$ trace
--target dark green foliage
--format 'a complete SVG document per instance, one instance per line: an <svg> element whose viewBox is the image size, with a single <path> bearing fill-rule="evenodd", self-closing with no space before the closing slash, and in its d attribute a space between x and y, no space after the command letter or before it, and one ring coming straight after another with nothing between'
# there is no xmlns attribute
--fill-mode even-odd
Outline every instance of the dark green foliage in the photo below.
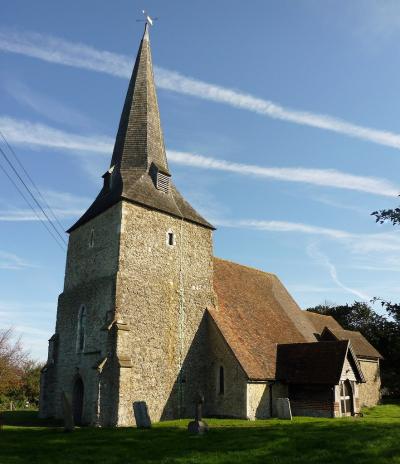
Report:
<svg viewBox="0 0 400 464"><path fill-rule="evenodd" d="M400 316L399 305L386 302L381 300L382 307L387 311L383 315L376 313L368 303L355 301L352 305L333 305L329 304L319 305L313 308L309 308L306 310L334 317L344 329L353 330L361 332L370 343L382 354L383 358L381 365L382 386L385 387L385 392L391 396L400 397ZM374 301L381 301L376 298Z"/></svg>
<svg viewBox="0 0 400 464"><path fill-rule="evenodd" d="M377 222L379 223L390 222L394 225L400 224L400 207L384 210L374 211L371 215L375 216Z"/></svg>
<svg viewBox="0 0 400 464"><path fill-rule="evenodd" d="M40 389L40 374L42 365L32 361L30 361L25 367L23 379L23 390L25 398L29 401L33 403L37 403L39 399Z"/></svg>
<svg viewBox="0 0 400 464"><path fill-rule="evenodd" d="M258 463L285 464L335 464L344 462L362 464L400 464L400 405L382 405L366 412L364 418L322 419L296 418L291 422L274 419L258 421L207 419L211 430L203 436L190 436L186 431L188 420L161 423L148 430L78 428L72 433L63 433L62 428L39 421L30 412L8 413L5 418L6 426L0 434L0 464L62 464L99 463L118 464L122 463L173 464L235 464L239 463L254 464Z"/></svg>

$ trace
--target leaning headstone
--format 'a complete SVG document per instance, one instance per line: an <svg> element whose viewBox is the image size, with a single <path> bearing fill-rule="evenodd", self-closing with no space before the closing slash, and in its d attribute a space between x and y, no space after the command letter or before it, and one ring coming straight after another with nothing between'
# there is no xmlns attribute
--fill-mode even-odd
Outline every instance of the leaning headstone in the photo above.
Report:
<svg viewBox="0 0 400 464"><path fill-rule="evenodd" d="M62 408L64 424L64 432L72 432L74 429L74 424L73 413L72 409L71 404L65 392L63 390L62 395Z"/></svg>
<svg viewBox="0 0 400 464"><path fill-rule="evenodd" d="M188 425L188 432L194 434L202 434L207 431L208 431L208 424L204 421L202 419L202 406L204 402L204 398L200 393L198 397L196 400L195 405L196 403L195 410L195 420L190 422Z"/></svg>
<svg viewBox="0 0 400 464"><path fill-rule="evenodd" d="M133 403L133 407L136 424L137 428L151 428L151 420L148 412L148 408L147 405L145 401L138 401Z"/></svg>
<svg viewBox="0 0 400 464"><path fill-rule="evenodd" d="M285 419L292 420L292 416L290 403L289 398L277 398L276 402L277 414L278 418L281 419Z"/></svg>

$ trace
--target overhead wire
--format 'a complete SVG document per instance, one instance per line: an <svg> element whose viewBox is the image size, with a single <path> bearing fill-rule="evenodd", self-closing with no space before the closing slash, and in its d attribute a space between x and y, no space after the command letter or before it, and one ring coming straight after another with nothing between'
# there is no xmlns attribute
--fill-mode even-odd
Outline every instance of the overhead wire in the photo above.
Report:
<svg viewBox="0 0 400 464"><path fill-rule="evenodd" d="M9 150L12 154L20 167L23 171L26 176L27 177L45 205L47 209L51 214L53 218L57 223L63 233L64 233L64 227L60 222L58 218L51 207L46 200L34 181L27 171L19 157L17 155L15 151L9 143L2 131L0 129L0 135L4 141Z"/></svg>
<svg viewBox="0 0 400 464"><path fill-rule="evenodd" d="M6 176L14 186L18 192L31 209L38 219L46 229L48 232L53 238L59 247L64 251L65 251L65 249L64 245L60 243L57 237L52 231L49 227L45 220L43 220L43 219L38 212L31 203L26 196L22 191L14 180L7 171L2 164L0 164L0 168L4 173Z"/></svg>
<svg viewBox="0 0 400 464"><path fill-rule="evenodd" d="M53 222L49 217L46 212L30 189L20 175L17 170L12 163L3 149L0 146L0 152L11 168L14 173L18 178L25 188L34 202L37 206L42 212L51 226L62 241L66 246L68 244L67 243L65 239L61 234L57 228L55 226Z"/></svg>

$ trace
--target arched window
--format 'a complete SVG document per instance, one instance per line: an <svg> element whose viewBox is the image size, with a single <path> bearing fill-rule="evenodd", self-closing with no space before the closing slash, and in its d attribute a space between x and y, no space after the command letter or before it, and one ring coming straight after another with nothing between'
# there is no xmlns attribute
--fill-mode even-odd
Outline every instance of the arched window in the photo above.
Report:
<svg viewBox="0 0 400 464"><path fill-rule="evenodd" d="M84 351L86 339L86 308L83 304L80 308L78 315L78 320L77 341L77 352L81 352Z"/></svg>
<svg viewBox="0 0 400 464"><path fill-rule="evenodd" d="M219 371L219 394L222 395L224 394L225 390L225 383L224 374L224 370L223 366L220 366Z"/></svg>

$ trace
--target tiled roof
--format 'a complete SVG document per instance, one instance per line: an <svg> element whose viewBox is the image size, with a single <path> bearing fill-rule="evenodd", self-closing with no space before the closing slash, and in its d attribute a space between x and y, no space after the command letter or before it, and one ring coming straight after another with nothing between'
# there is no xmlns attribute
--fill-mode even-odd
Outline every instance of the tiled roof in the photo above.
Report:
<svg viewBox="0 0 400 464"><path fill-rule="evenodd" d="M321 314L308 311L304 311L305 315L315 328L315 333L321 334L325 327L336 329L342 329L339 323L331 316Z"/></svg>
<svg viewBox="0 0 400 464"><path fill-rule="evenodd" d="M322 339L324 339L328 330L338 340L350 340L355 353L359 358L382 358L382 356L368 341L360 332L356 331L352 331L341 329L337 329L329 328L322 332Z"/></svg>
<svg viewBox="0 0 400 464"><path fill-rule="evenodd" d="M355 353L358 357L377 358L382 358L381 354L376 350L360 332L347 330L343 329L339 323L331 316L323 315L314 312L304 311L307 318L313 325L315 329L315 333L322 335L325 328L329 329L330 334L333 334L334 338L325 335L321 338L329 339L344 340L350 340Z"/></svg>
<svg viewBox="0 0 400 464"><path fill-rule="evenodd" d="M161 191L156 188L154 177L150 171L153 164L161 173L169 175L169 171L160 119L153 73L150 45L147 26L142 39L129 85L121 117L111 162L112 172L109 176L111 180L110 186L105 185L93 203L80 219L69 229L69 233L122 199L146 206L204 226L213 229L213 227L186 202L174 186L172 180L168 192Z"/></svg>
<svg viewBox="0 0 400 464"><path fill-rule="evenodd" d="M315 343L306 343L284 344L278 346L277 355L277 371L276 376L277 380L295 384L322 384L335 385L339 382L348 348L349 341L323 341Z"/></svg>
<svg viewBox="0 0 400 464"><path fill-rule="evenodd" d="M284 343L303 343L316 341L313 335L314 328L310 324L304 314L275 275L227 261L214 258L214 287L218 300L217 308L208 311L249 378L253 380L275 379L277 345Z"/></svg>

